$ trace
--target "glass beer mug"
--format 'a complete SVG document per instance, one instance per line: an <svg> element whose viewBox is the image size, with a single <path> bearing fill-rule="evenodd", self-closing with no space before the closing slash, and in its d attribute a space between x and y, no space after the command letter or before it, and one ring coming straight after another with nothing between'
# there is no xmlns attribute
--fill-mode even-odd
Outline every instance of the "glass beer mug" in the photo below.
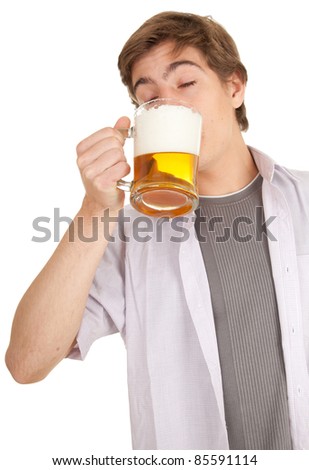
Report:
<svg viewBox="0 0 309 470"><path fill-rule="evenodd" d="M188 213L196 208L198 204L197 184L196 183L198 160L201 142L202 118L201 114L187 104L177 100L165 98L153 100L142 104L136 111L134 117L134 124L131 129L121 130L125 137L134 137L134 174L132 183L121 180L116 184L118 188L130 191L130 204L139 211L147 215L159 217L165 216L170 218Z"/></svg>

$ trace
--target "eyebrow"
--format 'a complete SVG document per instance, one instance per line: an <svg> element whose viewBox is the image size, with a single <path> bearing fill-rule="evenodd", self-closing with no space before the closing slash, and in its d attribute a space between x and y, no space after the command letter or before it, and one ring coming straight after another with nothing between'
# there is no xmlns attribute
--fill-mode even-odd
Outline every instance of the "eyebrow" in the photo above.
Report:
<svg viewBox="0 0 309 470"><path fill-rule="evenodd" d="M194 62L189 60L179 60L181 61L176 61L169 64L166 70L163 75L163 79L167 79L170 73L174 71L179 67L183 65L189 65L197 68L204 72L203 68L201 66ZM134 96L136 93L137 88L141 85L150 84L155 84L154 80L150 77L142 77L138 79L133 88Z"/></svg>

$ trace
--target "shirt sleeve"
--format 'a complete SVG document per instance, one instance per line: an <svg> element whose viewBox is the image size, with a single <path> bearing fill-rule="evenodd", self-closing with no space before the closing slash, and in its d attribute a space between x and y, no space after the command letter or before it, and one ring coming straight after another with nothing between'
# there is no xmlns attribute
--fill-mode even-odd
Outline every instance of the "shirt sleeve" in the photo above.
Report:
<svg viewBox="0 0 309 470"><path fill-rule="evenodd" d="M125 326L124 263L125 253L125 244L117 237L113 236L106 249L103 257L97 269L89 294L80 328L76 340L76 344L70 352L67 357L73 359L78 359L83 360L86 356L93 342L99 338L111 334L119 332L124 338Z"/></svg>

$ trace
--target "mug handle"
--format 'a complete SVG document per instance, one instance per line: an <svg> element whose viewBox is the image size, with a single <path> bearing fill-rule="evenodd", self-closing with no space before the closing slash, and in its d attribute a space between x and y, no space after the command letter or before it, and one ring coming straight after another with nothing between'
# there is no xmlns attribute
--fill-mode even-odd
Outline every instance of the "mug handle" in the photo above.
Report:
<svg viewBox="0 0 309 470"><path fill-rule="evenodd" d="M116 187L124 191L130 192L133 182L128 182L122 179L121 179L117 181ZM125 139L129 138L133 138L134 134L134 128L133 126L129 128L118 128L117 131L119 131Z"/></svg>

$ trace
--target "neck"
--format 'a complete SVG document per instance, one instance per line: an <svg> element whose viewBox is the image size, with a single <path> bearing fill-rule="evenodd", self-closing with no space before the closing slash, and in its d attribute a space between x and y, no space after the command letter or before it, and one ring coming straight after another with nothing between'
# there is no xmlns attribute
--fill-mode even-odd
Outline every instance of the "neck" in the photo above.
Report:
<svg viewBox="0 0 309 470"><path fill-rule="evenodd" d="M219 158L209 158L209 162L205 157L205 164L199 169L198 178L198 187L200 195L217 196L223 195L235 192L240 190L246 186L255 178L258 173L258 170L252 157L252 156L242 139L242 144L238 146L234 147L232 151L228 151Z"/></svg>

